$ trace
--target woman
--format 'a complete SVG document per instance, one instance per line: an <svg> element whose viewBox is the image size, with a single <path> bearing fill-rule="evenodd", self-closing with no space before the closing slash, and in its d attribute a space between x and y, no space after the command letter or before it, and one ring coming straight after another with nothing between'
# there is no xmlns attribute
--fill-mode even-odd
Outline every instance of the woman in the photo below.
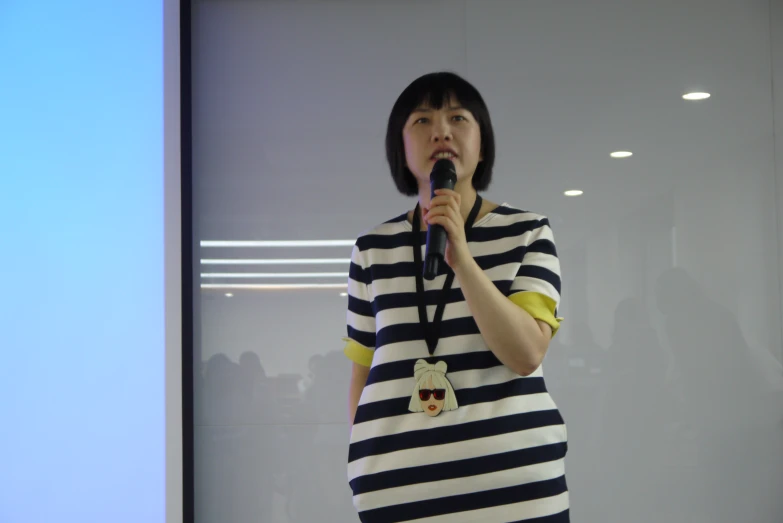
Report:
<svg viewBox="0 0 783 523"><path fill-rule="evenodd" d="M354 362L349 397L351 429L348 475L355 506L363 522L429 521L494 523L531 520L550 523L569 522L569 500L563 467L567 443L565 423L544 384L541 366L550 340L559 328L560 268L547 217L483 200L477 192L489 187L494 160L494 136L488 110L477 89L453 73L432 73L416 80L398 97L389 117L386 140L387 159L397 188L402 194L419 197L417 207L372 229L357 240L353 250L348 287L346 355ZM447 232L446 264L432 281L422 279L422 257L426 247L426 230L431 225L441 225ZM457 180L453 190L438 190L431 199L430 174L437 159L452 161Z"/></svg>

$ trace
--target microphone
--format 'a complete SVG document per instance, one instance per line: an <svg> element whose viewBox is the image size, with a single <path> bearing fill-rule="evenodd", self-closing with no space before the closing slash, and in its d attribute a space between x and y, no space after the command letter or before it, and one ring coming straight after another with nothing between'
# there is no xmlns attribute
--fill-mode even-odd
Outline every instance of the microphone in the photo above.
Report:
<svg viewBox="0 0 783 523"><path fill-rule="evenodd" d="M428 225L426 247L426 253L424 271L424 276L427 280L431 280L437 275L440 264L444 262L447 238L447 234L443 226L437 225ZM448 159L440 159L435 162L430 177L431 199L436 196L435 190L440 189L454 189L457 179L455 167L452 161Z"/></svg>

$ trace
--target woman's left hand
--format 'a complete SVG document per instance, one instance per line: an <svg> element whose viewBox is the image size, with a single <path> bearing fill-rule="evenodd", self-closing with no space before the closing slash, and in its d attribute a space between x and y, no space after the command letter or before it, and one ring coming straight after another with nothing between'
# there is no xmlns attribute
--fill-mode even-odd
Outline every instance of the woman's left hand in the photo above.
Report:
<svg viewBox="0 0 783 523"><path fill-rule="evenodd" d="M453 190L445 189L438 189L434 191L436 195L431 201L429 209L424 209L423 220L426 224L443 226L448 236L445 255L445 262L455 271L466 260L471 258L466 239L464 220L460 211L461 207L461 195Z"/></svg>

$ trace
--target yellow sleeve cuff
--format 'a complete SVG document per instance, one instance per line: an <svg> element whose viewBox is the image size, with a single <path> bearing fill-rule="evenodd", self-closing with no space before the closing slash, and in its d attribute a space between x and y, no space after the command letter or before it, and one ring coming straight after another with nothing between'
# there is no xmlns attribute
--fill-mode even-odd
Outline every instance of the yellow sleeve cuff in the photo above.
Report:
<svg viewBox="0 0 783 523"><path fill-rule="evenodd" d="M523 291L511 295L509 299L518 306L527 312L535 319L540 320L548 324L552 329L552 338L555 335L563 319L562 317L555 317L556 302L548 296L540 293L528 291Z"/></svg>
<svg viewBox="0 0 783 523"><path fill-rule="evenodd" d="M367 367L371 367L374 353L372 349L364 346L349 338L343 338L341 339L347 343L343 351L344 353L349 359L358 364Z"/></svg>

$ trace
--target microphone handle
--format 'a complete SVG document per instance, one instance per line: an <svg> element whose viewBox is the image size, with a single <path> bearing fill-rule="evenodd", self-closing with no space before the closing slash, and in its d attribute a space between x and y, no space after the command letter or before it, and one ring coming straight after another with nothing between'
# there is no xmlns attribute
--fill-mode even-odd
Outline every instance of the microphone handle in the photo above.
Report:
<svg viewBox="0 0 783 523"><path fill-rule="evenodd" d="M430 280L435 278L438 273L441 263L445 262L444 257L447 240L447 234L444 228L440 225L435 224L429 226L427 238L427 243L424 273L425 279ZM432 186L431 200L436 197L435 190L437 187Z"/></svg>
<svg viewBox="0 0 783 523"><path fill-rule="evenodd" d="M425 260L424 275L425 279L430 280L435 278L439 271L440 264L444 261L444 257L440 255L438 250L433 249L433 252L428 252ZM430 233L433 239L440 240L442 237L444 245L447 237L445 230L441 225L432 225L431 229L438 228L444 231L442 235L438 234L433 231ZM441 242L432 242L436 244ZM445 244L443 250L445 253Z"/></svg>

